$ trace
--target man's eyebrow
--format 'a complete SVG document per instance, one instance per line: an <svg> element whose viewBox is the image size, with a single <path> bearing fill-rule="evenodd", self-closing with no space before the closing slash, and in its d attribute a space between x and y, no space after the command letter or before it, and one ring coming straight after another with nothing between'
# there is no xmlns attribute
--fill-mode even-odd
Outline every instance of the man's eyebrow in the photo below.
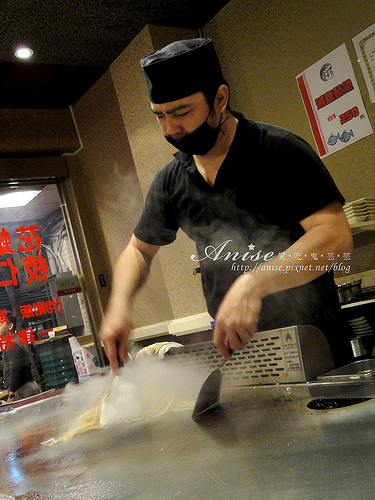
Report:
<svg viewBox="0 0 375 500"><path fill-rule="evenodd" d="M186 104L181 104L170 109L171 110L166 111L166 114L172 114L180 110L185 109L192 106L192 104L188 103ZM151 112L154 114L163 114L161 111L155 110L151 108Z"/></svg>

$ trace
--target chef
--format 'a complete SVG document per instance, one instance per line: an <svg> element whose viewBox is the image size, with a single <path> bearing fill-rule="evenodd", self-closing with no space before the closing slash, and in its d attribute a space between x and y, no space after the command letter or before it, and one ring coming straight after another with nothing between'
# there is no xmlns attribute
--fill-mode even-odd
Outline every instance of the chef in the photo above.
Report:
<svg viewBox="0 0 375 500"><path fill-rule="evenodd" d="M178 41L146 56L141 61L151 103L151 109L166 140L178 149L173 159L158 171L151 185L138 223L115 268L111 293L100 333L111 366L117 370L117 357L126 361L128 340L132 327L131 307L134 296L148 275L151 263L159 248L174 241L179 227L195 241L197 250L192 258L201 268L203 289L209 313L215 318L214 343L226 359L231 351L245 347L254 332L298 324L314 325L323 331L330 345L337 366L350 361L350 344L346 337L333 276L333 269L350 255L352 248L352 235L342 208L344 199L324 165L311 147L301 138L282 128L246 119L242 114L230 109L228 84L224 78L212 41L206 38Z"/></svg>

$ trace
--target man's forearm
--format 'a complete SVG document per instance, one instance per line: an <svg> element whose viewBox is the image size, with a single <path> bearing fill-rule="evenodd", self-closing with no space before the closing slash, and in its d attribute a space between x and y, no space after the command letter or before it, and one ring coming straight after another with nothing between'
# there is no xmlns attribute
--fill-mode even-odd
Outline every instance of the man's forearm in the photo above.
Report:
<svg viewBox="0 0 375 500"><path fill-rule="evenodd" d="M352 251L351 239L347 237L338 238L331 234L324 228L317 227L310 230L280 255L254 269L252 272L256 273L256 280L259 284L260 292L263 297L277 292L305 284L320 276L340 262Z"/></svg>
<svg viewBox="0 0 375 500"><path fill-rule="evenodd" d="M103 343L109 360L114 371L118 370L118 359L125 363L127 358L127 344L129 336L133 327L131 309L131 303L137 291L147 278L152 260L158 249L158 247L146 244L140 241L133 235L129 244L123 252L119 259L114 272L111 293L104 318L101 325L99 335Z"/></svg>
<svg viewBox="0 0 375 500"><path fill-rule="evenodd" d="M137 248L131 245L128 245L120 257L116 265L113 276L112 287L109 303L109 307L113 308L122 307L126 303L130 303L139 289L146 280L149 272L151 261L144 256Z"/></svg>
<svg viewBox="0 0 375 500"><path fill-rule="evenodd" d="M331 258L343 261L344 255L352 252L353 242L350 228L340 203L336 201L302 220L301 225L305 232L296 242L283 252L283 260L277 256L268 263L278 263L283 268L258 273L255 279L261 297L307 283L321 275L331 268L332 262ZM315 265L311 255L317 256L319 264Z"/></svg>

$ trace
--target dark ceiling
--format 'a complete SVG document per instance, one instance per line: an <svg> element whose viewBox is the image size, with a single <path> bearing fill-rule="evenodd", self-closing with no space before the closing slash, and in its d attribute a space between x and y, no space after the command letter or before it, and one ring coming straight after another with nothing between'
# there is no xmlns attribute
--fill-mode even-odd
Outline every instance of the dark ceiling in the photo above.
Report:
<svg viewBox="0 0 375 500"><path fill-rule="evenodd" d="M64 108L75 103L100 77L114 60L147 24L195 29L201 28L230 0L29 0L1 0L0 13L0 108ZM14 48L19 44L29 45L35 53L29 62L19 62L14 55Z"/></svg>

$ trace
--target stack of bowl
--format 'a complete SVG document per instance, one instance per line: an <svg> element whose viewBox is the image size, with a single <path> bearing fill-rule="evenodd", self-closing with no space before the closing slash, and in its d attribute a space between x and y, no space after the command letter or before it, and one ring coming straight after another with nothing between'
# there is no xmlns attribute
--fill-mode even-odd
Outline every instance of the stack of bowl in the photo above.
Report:
<svg viewBox="0 0 375 500"><path fill-rule="evenodd" d="M68 382L72 382L76 383L78 380L71 353L70 345L68 340L68 336L57 337L39 344L39 354L42 365L45 385L47 390L64 388Z"/></svg>

